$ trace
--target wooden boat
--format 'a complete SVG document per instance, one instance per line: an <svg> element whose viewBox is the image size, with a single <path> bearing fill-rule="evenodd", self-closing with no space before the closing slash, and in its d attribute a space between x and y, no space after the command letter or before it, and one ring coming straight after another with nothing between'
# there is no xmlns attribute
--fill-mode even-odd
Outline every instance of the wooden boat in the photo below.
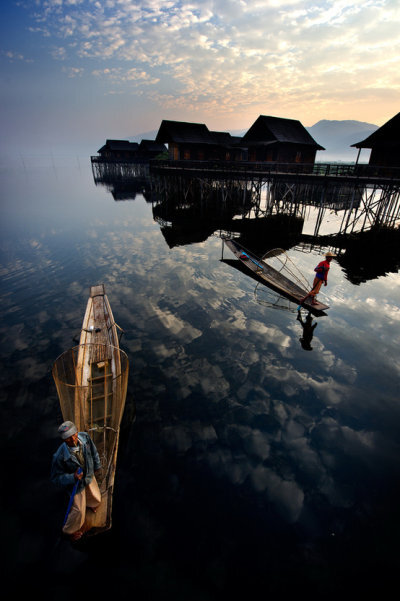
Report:
<svg viewBox="0 0 400 601"><path fill-rule="evenodd" d="M251 276L278 292L293 302L301 305L312 313L320 316L329 306L319 302L319 300L314 306L311 302L311 298L309 298L303 303L299 302L308 294L306 290L270 265L263 259L258 257L246 249L234 239L224 239L224 242L237 258Z"/></svg>
<svg viewBox="0 0 400 601"><path fill-rule="evenodd" d="M72 420L80 431L86 431L91 437L99 453L102 465L101 474L97 477L102 496L102 502L96 513L88 512L86 518L85 529L93 534L110 529L112 524L112 503L119 439L120 426L126 399L129 364L127 356L119 347L118 327L115 322L108 298L103 285L91 287L83 322L79 345L63 353L56 361L53 367L53 375L56 385L64 420Z"/></svg>

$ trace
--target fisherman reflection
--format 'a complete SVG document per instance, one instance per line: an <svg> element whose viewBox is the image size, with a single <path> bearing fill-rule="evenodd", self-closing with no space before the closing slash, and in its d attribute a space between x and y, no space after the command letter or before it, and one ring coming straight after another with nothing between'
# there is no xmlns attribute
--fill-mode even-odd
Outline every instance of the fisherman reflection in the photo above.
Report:
<svg viewBox="0 0 400 601"><path fill-rule="evenodd" d="M311 351L314 348L310 345L313 337L314 331L318 323L312 324L312 316L310 311L304 320L303 319L300 309L298 312L297 319L300 323L303 329L303 335L299 338L303 350Z"/></svg>

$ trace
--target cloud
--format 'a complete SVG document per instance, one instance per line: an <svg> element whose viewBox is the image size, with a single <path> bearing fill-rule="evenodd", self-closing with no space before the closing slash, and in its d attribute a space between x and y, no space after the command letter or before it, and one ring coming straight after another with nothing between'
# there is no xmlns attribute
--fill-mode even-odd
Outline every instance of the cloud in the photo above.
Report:
<svg viewBox="0 0 400 601"><path fill-rule="evenodd" d="M391 0L362 0L318 1L311 4L305 0L235 1L210 0L186 2L153 0L145 0L138 4L130 0L109 0L103 3L86 0L52 1L42 0L34 16L36 26L30 30L63 41L64 58L100 63L107 66L91 69L93 76L108 77L112 84L141 86L152 101L172 107L178 104L190 110L234 111L244 107L268 104L282 98L286 107L294 106L300 97L311 104L322 103L335 97L339 102L355 93L370 99L388 89L399 90L399 11ZM159 84L156 92L144 88L150 83Z"/></svg>
<svg viewBox="0 0 400 601"><path fill-rule="evenodd" d="M18 61L31 63L34 60L26 58L23 54L9 50L10 51L2 51L3 56L7 57L11 62Z"/></svg>
<svg viewBox="0 0 400 601"><path fill-rule="evenodd" d="M163 310L159 307L153 304L152 309L157 316L164 328L169 331L174 338L183 340L187 343L198 337L203 333L195 328L168 310Z"/></svg>
<svg viewBox="0 0 400 601"><path fill-rule="evenodd" d="M75 67L63 67L63 72L67 73L67 74L69 78L77 77L81 77L83 75L84 71L84 69L83 68Z"/></svg>
<svg viewBox="0 0 400 601"><path fill-rule="evenodd" d="M107 68L103 69L98 69L91 72L97 78L107 79L114 84L121 84L125 82L135 83L137 85L154 85L158 83L160 79L151 77L151 75L145 71L134 68L128 70L120 68Z"/></svg>
<svg viewBox="0 0 400 601"><path fill-rule="evenodd" d="M284 479L270 469L259 465L251 472L251 478L255 489L259 492L265 491L269 500L276 505L279 512L282 513L288 522L292 523L297 521L302 511L304 500L304 492L295 481Z"/></svg>

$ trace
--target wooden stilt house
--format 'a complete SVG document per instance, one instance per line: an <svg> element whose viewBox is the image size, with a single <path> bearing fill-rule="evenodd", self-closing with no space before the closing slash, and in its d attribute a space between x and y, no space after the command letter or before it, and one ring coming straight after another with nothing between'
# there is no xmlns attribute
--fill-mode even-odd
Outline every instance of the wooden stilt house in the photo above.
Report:
<svg viewBox="0 0 400 601"><path fill-rule="evenodd" d="M364 140L351 145L359 149L357 160L357 164L360 155L361 149L366 148L371 149L369 164L374 166L395 167L400 167L400 112L388 121Z"/></svg>
<svg viewBox="0 0 400 601"><path fill-rule="evenodd" d="M155 141L154 140L142 139L139 145L138 152L138 157L143 158L150 160L155 158L160 155L167 152L167 149L165 145Z"/></svg>
<svg viewBox="0 0 400 601"><path fill-rule="evenodd" d="M317 143L303 126L300 121L291 119L260 115L243 137L241 142L242 146L247 146L248 150L248 160L259 162L300 163L314 164L317 150L326 150Z"/></svg>
<svg viewBox="0 0 400 601"><path fill-rule="evenodd" d="M138 152L139 144L135 142L130 142L126 140L115 140L107 139L106 144L99 149L98 153L102 158L107 159L132 159L136 158Z"/></svg>
<svg viewBox="0 0 400 601"><path fill-rule="evenodd" d="M220 132L210 131L205 124L163 120L158 131L156 138L156 142L168 144L169 156L170 160L236 160L241 156L241 149L237 146L240 139L232 136L227 132Z"/></svg>

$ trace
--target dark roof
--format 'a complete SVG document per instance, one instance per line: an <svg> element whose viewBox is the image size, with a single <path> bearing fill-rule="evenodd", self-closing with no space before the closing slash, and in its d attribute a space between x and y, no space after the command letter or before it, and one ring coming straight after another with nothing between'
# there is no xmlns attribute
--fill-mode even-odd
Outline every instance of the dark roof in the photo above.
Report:
<svg viewBox="0 0 400 601"><path fill-rule="evenodd" d="M158 131L156 138L156 142L169 143L171 142L180 143L215 144L216 143L211 133L205 124L201 124L175 121L163 120Z"/></svg>
<svg viewBox="0 0 400 601"><path fill-rule="evenodd" d="M166 151L166 149L165 145L159 142L152 140L143 139L140 143L139 148L141 150L143 150L155 152L161 152L159 153Z"/></svg>
<svg viewBox="0 0 400 601"><path fill-rule="evenodd" d="M105 145L98 150L98 153L102 152L106 150L117 151L117 150L122 151L133 151L138 150L139 144L135 142L130 142L127 140L113 140L107 139Z"/></svg>
<svg viewBox="0 0 400 601"><path fill-rule="evenodd" d="M400 112L365 139L365 140L351 145L352 147L361 148L400 148Z"/></svg>
<svg viewBox="0 0 400 601"><path fill-rule="evenodd" d="M221 146L232 146L233 142L233 138L229 132L211 131L210 132L215 142L215 143Z"/></svg>
<svg viewBox="0 0 400 601"><path fill-rule="evenodd" d="M243 137L242 141L244 145L251 144L252 146L257 145L267 145L278 142L285 143L292 143L312 146L319 150L326 150L316 142L302 124L297 120L268 116L260 115Z"/></svg>
<svg viewBox="0 0 400 601"><path fill-rule="evenodd" d="M203 144L219 146L231 147L241 142L241 137L237 136L233 136L228 132L214 131L210 131L206 125L194 123L163 120L156 137L156 142L166 142Z"/></svg>

